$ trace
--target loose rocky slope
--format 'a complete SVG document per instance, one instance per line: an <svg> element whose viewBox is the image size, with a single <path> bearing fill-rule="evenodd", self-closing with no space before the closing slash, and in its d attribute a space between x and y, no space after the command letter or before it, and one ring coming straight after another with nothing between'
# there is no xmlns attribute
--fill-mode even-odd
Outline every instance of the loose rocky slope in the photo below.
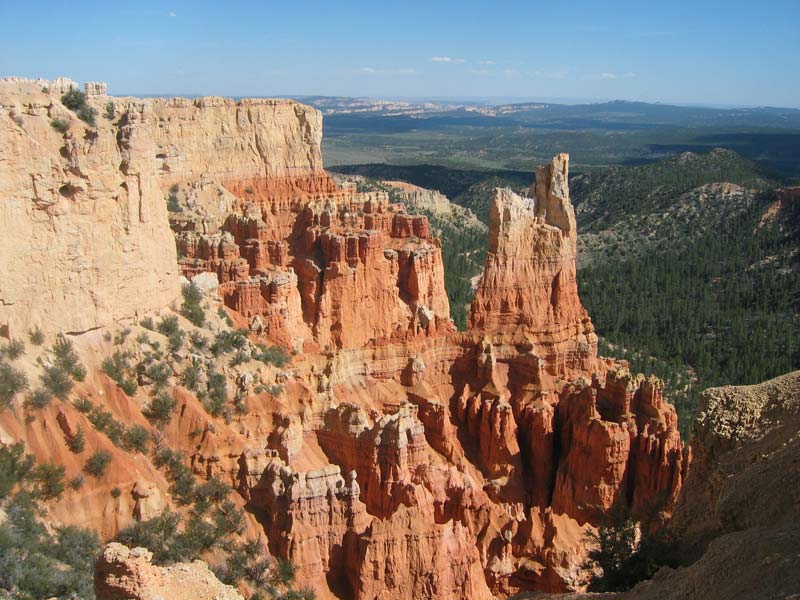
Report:
<svg viewBox="0 0 800 600"><path fill-rule="evenodd" d="M9 281L18 283L23 266L32 276L5 296L28 299L5 305L6 334L17 339L46 308L38 301L53 282L73 282L74 270L52 273L52 263L86 236L79 226L84 201L90 214L95 190L121 181L152 205L159 238L149 250L160 254L167 291L120 268L121 260L146 260L145 250L104 254L108 269L93 266L105 288L75 287L82 301L72 315L54 312L46 331L107 328L71 337L89 371L85 381L38 413L23 391L0 416L0 424L10 440L22 440L37 459L66 463L68 477L80 471L81 460L68 450L77 422L87 431L87 442L114 455L114 469L51 504L59 522L95 524L107 539L127 524L155 519L164 505L186 513L173 481L178 465L153 452L126 453L114 446L107 421L100 432L96 411L75 400L76 394L109 411L116 420L150 429L146 417L166 390L176 406L171 420L158 424L157 448L182 450L193 475L201 480L216 478L231 486L231 507L246 506L245 536L267 535L270 552L297 565L299 583L312 585L320 596L367 598L491 598L529 589L556 591L579 589L584 583L585 536L616 502L626 503L635 514L663 498L659 520L669 517L688 467L674 408L663 400L660 381L627 372L625 365L597 356L597 338L575 285L576 226L568 191L568 156L560 155L540 170L527 198L503 189L495 191L489 230L490 250L465 332L458 333L449 317L440 243L424 216L410 215L385 194L338 186L320 169L318 112L289 101L201 99L145 100L89 96L92 105L113 104L114 118L90 128L75 121L62 139L51 130L45 114L67 112L41 83L6 82L13 104L38 107L19 124L9 113L3 127L32 144L41 137L54 152L48 190L79 177L75 194L62 197L60 244L26 260L26 240L19 240ZM180 272L210 294L173 318L169 304L178 287L172 243ZM15 220L31 220L36 201L24 176L7 183ZM101 155L88 143L65 165L58 148L76 136L102 139L109 153ZM52 352L36 350L18 360L31 379L55 359ZM113 310L99 311L89 297L115 297L117 289L127 294ZM295 353L285 361L257 344L277 344ZM97 248L87 247L89 265L97 265ZM135 315L139 319L109 327L109 322ZM224 322L229 318L245 332L233 333Z"/></svg>

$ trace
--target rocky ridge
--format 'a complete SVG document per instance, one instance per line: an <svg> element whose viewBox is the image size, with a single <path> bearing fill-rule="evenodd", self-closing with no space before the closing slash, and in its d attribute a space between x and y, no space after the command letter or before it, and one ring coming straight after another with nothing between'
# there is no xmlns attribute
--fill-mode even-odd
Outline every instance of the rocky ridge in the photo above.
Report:
<svg viewBox="0 0 800 600"><path fill-rule="evenodd" d="M504 597L525 589L578 590L584 583L585 536L617 501L637 512L662 497L661 519L670 514L688 466L673 407L663 401L659 381L629 373L623 364L597 357L596 337L575 284L576 227L567 187L569 156L561 155L539 170L528 199L502 189L495 194L489 231L490 251L465 332L457 332L450 320L440 245L424 216L408 215L385 195L339 187L322 171L319 150L322 123L318 112L290 101L202 99L143 100L106 97L102 85L88 86L88 103L113 106L114 117L92 128L74 120L62 138L48 125L48 115L70 113L37 83L14 82L9 104L37 107L2 127L31 146L40 136L53 151L48 190L73 176L85 180L73 196L62 196L63 245L80 241L78 207L92 207L99 181L118 183L117 158L126 157L138 195L152 205L160 276L171 279L164 296L131 294L111 311L88 310L53 317L47 330L93 329L138 313L140 317L166 307L178 291L177 269L187 278L217 278L205 303L248 329L251 342L277 343L297 353L282 370L221 362L198 350L176 352L168 359L177 381L198 360L220 370L235 389L239 411L214 416L191 390L174 384L175 416L160 432L168 445L183 450L195 476L228 482L236 502L261 517L247 521L247 532L267 535L270 552L297 565L299 581L326 597ZM124 524L151 517L162 503L170 506L169 487L147 456L126 460L125 490L112 511L99 507L87 490L68 494L72 510L57 502L52 509L66 523L79 514L111 537ZM145 422L146 396L125 393L97 369L104 348L98 331L75 337L91 373L81 390L125 421ZM3 316L13 337L26 330L40 306L37 285L68 285L72 270L52 274L48 251L57 259L65 251L57 244L35 261L17 257L8 281L14 283L26 269L34 276ZM12 439L22 439L40 460L69 456L48 415L27 424L8 411L0 422ZM148 290L149 281L116 266L95 266L106 287L77 286L76 294L112 295L130 286ZM27 221L36 203L28 180L21 176L4 182L14 218ZM104 140L105 155L86 142L72 169L61 162L60 146L78 134ZM107 253L112 264L148 259L134 247L130 255ZM253 382L269 377L279 385L267 391ZM66 419L84 420L65 402ZM205 329L224 331L224 324L212 319ZM179 321L193 336L205 330ZM104 202L131 202L111 195ZM98 251L87 248L90 265ZM119 220L110 216L111 235Z"/></svg>

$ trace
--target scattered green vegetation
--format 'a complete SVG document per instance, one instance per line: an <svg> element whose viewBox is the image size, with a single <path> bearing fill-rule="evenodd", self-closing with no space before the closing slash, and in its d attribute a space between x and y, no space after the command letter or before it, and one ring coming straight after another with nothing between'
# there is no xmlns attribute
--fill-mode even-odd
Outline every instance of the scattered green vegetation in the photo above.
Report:
<svg viewBox="0 0 800 600"><path fill-rule="evenodd" d="M67 444L71 452L76 454L80 454L85 448L85 435L82 427L78 426L73 436L67 440Z"/></svg>
<svg viewBox="0 0 800 600"><path fill-rule="evenodd" d="M144 427L140 425L132 425L126 429L123 435L123 448L129 451L133 451L145 454L147 453L150 439L150 432Z"/></svg>
<svg viewBox="0 0 800 600"><path fill-rule="evenodd" d="M113 498L118 498L121 496L122 492L120 488L118 487L113 487L110 493Z"/></svg>
<svg viewBox="0 0 800 600"><path fill-rule="evenodd" d="M23 372L0 360L0 409L7 407L18 393L25 391L29 386L27 377Z"/></svg>
<svg viewBox="0 0 800 600"><path fill-rule="evenodd" d="M202 304L203 295L199 288L193 282L187 286L184 286L182 290L183 302L181 310L181 314L193 324L197 327L202 327L205 323L205 313Z"/></svg>
<svg viewBox="0 0 800 600"><path fill-rule="evenodd" d="M147 419L155 425L162 427L168 423L171 419L177 404L176 400L172 396L166 392L163 391L156 394L151 400L144 412Z"/></svg>
<svg viewBox="0 0 800 600"><path fill-rule="evenodd" d="M588 534L588 541L592 548L589 553L586 567L590 569L601 568L601 574L594 577L589 586L589 590L595 592L615 592L628 590L640 581L649 579L663 566L677 567L679 563L674 544L661 528L657 533L650 532L646 526L637 522L623 509L615 506L598 528L597 533Z"/></svg>
<svg viewBox="0 0 800 600"><path fill-rule="evenodd" d="M136 379L129 375L131 368L128 353L117 350L112 356L104 359L101 365L102 371L107 375L129 396L134 395L138 389L138 385Z"/></svg>
<svg viewBox="0 0 800 600"><path fill-rule="evenodd" d="M46 500L57 498L62 494L65 488L64 478L65 474L65 466L53 463L42 463L34 467L31 471L30 477L36 484L36 493L41 499Z"/></svg>
<svg viewBox="0 0 800 600"><path fill-rule="evenodd" d="M182 347L184 340L184 334L179 325L178 317L174 315L163 317L157 326L157 330L168 338L168 350L174 353L179 351Z"/></svg>
<svg viewBox="0 0 800 600"><path fill-rule="evenodd" d="M153 318L149 316L141 320L139 324L143 327L149 330L154 331L156 328Z"/></svg>
<svg viewBox="0 0 800 600"><path fill-rule="evenodd" d="M233 322L231 318L227 312L224 307L219 307L217 313L220 319L221 319L226 323L228 327L233 327Z"/></svg>
<svg viewBox="0 0 800 600"><path fill-rule="evenodd" d="M181 384L188 389L197 393L199 387L200 377L202 370L202 363L197 359L193 358L189 364L185 368L181 376Z"/></svg>
<svg viewBox="0 0 800 600"><path fill-rule="evenodd" d="M80 382L84 380L86 376L86 370L80 362L79 358L75 350L73 343L62 334L58 334L52 350L55 365L66 371L67 374L76 381Z"/></svg>
<svg viewBox="0 0 800 600"><path fill-rule="evenodd" d="M37 327L33 327L29 332L29 339L31 343L37 346L43 345L45 341L45 336L41 329Z"/></svg>
<svg viewBox="0 0 800 600"><path fill-rule="evenodd" d="M97 478L102 477L107 467L110 463L112 459L111 454L107 451L99 450L90 456L83 469L90 475Z"/></svg>
<svg viewBox="0 0 800 600"><path fill-rule="evenodd" d="M108 120L114 120L116 112L115 108L115 104L113 102L109 102L105 105L104 112L104 117Z"/></svg>
<svg viewBox="0 0 800 600"><path fill-rule="evenodd" d="M242 350L246 348L248 344L248 332L245 328L240 330L224 330L217 334L210 348L213 355L216 356L229 353L235 350Z"/></svg>
<svg viewBox="0 0 800 600"><path fill-rule="evenodd" d="M218 416L224 413L225 406L228 400L228 395L227 384L225 376L221 373L212 372L208 374L208 396L204 403L206 409L212 416Z"/></svg>
<svg viewBox="0 0 800 600"><path fill-rule="evenodd" d="M91 126L95 126L95 119L98 112L86 102L86 95L82 92L73 89L62 95L61 100L63 105L76 113L79 118Z"/></svg>
<svg viewBox="0 0 800 600"><path fill-rule="evenodd" d="M132 331L130 328L124 328L116 333L114 336L114 345L117 346L124 344L128 337Z"/></svg>
<svg viewBox="0 0 800 600"><path fill-rule="evenodd" d="M44 409L51 403L53 396L49 390L45 389L37 389L31 393L25 402L25 407L29 409Z"/></svg>
<svg viewBox="0 0 800 600"><path fill-rule="evenodd" d="M66 119L60 118L55 118L51 120L51 127L58 132L62 134L66 133L69 129L70 125Z"/></svg>
<svg viewBox="0 0 800 600"><path fill-rule="evenodd" d="M22 356L25 352L25 345L23 341L14 339L9 341L5 348L0 349L0 357L4 356L13 361Z"/></svg>
<svg viewBox="0 0 800 600"><path fill-rule="evenodd" d="M73 402L73 406L82 413L89 414L93 408L93 405L91 401L84 397L77 397Z"/></svg>
<svg viewBox="0 0 800 600"><path fill-rule="evenodd" d="M184 212L177 197L174 193L170 193L167 197L167 211L174 213L179 213Z"/></svg>
<svg viewBox="0 0 800 600"><path fill-rule="evenodd" d="M62 400L66 400L73 387L73 381L68 371L57 364L52 366L45 366L41 375L40 380L45 392Z"/></svg>
<svg viewBox="0 0 800 600"><path fill-rule="evenodd" d="M250 361L251 357L248 353L241 349L238 349L235 353L230 360L230 366L237 366L245 363Z"/></svg>
<svg viewBox="0 0 800 600"><path fill-rule="evenodd" d="M277 346L267 347L261 344L257 344L255 349L252 354L253 359L264 363L273 365L280 368L285 367L292 358L283 350Z"/></svg>
<svg viewBox="0 0 800 600"><path fill-rule="evenodd" d="M5 507L7 518L0 526L0 589L9 591L8 599L31 600L42 598L94 598L93 577L94 558L99 554L100 544L94 532L73 527L58 527L51 533L40 520L40 508L31 495L21 490Z"/></svg>
<svg viewBox="0 0 800 600"><path fill-rule="evenodd" d="M156 392L162 390L168 383L173 374L172 370L166 362L153 362L145 368L145 375L152 381Z"/></svg>

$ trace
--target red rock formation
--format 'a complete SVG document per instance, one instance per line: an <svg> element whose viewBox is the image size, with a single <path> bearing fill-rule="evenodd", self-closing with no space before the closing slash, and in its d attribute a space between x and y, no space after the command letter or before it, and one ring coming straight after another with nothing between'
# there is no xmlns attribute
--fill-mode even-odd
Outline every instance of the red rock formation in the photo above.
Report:
<svg viewBox="0 0 800 600"><path fill-rule="evenodd" d="M531 190L532 198L522 198L508 189L496 189L490 214L489 250L483 275L472 304L469 319L469 330L511 336L531 342L550 374L569 379L594 369L597 339L590 320L578 297L575 262L577 234L574 212L569 199L568 182L568 155L560 154L547 167L537 167L536 182Z"/></svg>
<svg viewBox="0 0 800 600"><path fill-rule="evenodd" d="M666 498L661 517L668 515L687 469L673 408L662 400L660 384L623 371L596 356L596 335L578 296L575 272L576 228L567 188L568 158L564 154L539 170L529 199L498 189L492 207L486 268L471 309L469 332L456 333L449 316L441 249L425 217L407 214L383 193L363 194L336 186L322 169L320 113L288 101L230 101L207 98L195 100L128 100L121 124L98 123L99 144L112 149L102 154L82 147L77 135L59 139L43 117L39 125L54 148L67 147L49 187L67 177L79 206L91 189L74 170L98 171L105 203L142 224L163 213L165 190L188 189L196 206L172 218L182 274L216 273L219 293L237 324L247 323L270 341L299 350L288 367L264 368L271 380L285 385L284 393L256 393L245 380L236 394L247 410L225 418L210 416L194 395L178 387L173 393L179 406L171 423L160 432L171 446L182 451L197 477L218 477L236 488L238 501L264 516L260 526L249 519L250 533L266 532L271 552L297 565L299 579L320 591L358 599L504 597L524 589L558 591L581 587L586 534L615 502L625 502L635 514L646 515L656 499ZM52 404L30 424L11 411L0 412L0 427L42 460L58 456L72 478L85 464L66 447L79 424L86 432L87 450L109 449L117 467L88 491L67 490L50 512L63 523L95 523L106 539L136 519L147 519L169 502L169 483L148 458L118 449L70 404ZM129 399L104 376L96 375L106 388L92 397L122 421L152 428L141 412L148 398ZM35 203L43 196L31 187L28 171L15 167L10 191ZM102 310L103 319L58 319L91 327L131 313L136 299L125 297L125 311ZM237 383L243 375L229 357L197 356ZM184 352L164 357L177 374L190 362ZM25 310L14 309L13 325L41 311L26 300ZM15 149L20 135L10 118L0 128ZM108 351L98 331L93 342L96 353ZM24 143L24 155L33 161L35 144ZM93 353L90 379L102 363ZM26 273L14 267L13 282ZM35 239L64 242L48 234Z"/></svg>

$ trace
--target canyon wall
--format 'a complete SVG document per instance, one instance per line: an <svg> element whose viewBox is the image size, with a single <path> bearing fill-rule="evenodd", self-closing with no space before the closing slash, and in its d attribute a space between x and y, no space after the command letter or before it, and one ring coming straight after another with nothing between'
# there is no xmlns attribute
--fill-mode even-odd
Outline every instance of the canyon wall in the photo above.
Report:
<svg viewBox="0 0 800 600"><path fill-rule="evenodd" d="M94 127L86 124L60 103L60 95L78 85L64 78L53 82L12 78L0 81L0 220L6 233L0 243L0 321L15 336L23 335L31 325L47 331L85 331L146 310L163 307L179 295L175 245L167 221L166 190L178 181L232 182L231 186L253 188L271 196L296 197L331 191L334 185L323 170L320 150L322 117L316 110L289 100L167 99L116 98L104 95L105 86L89 85L88 104L97 111ZM67 131L59 132L52 124L60 120Z"/></svg>
<svg viewBox="0 0 800 600"><path fill-rule="evenodd" d="M579 589L585 582L586 537L614 505L622 503L639 517L657 508L657 522L668 519L686 473L688 459L679 436L674 408L663 400L660 381L628 372L624 364L597 357L597 337L579 298L575 276L576 226L567 186L569 156L561 155L539 169L529 199L497 189L491 211L489 252L466 332L457 332L449 316L441 248L426 217L407 213L383 192L362 193L335 184L323 170L320 155L321 120L317 111L288 100L144 99L109 97L100 83L87 86L89 104L104 113L91 128L60 104L58 94L72 84L8 81L0 142L14 150L0 156L14 167L2 182L4 219L21 224L3 244L2 314L14 337L36 323L48 330L84 331L133 315L165 314L178 292L178 272L209 288L204 328L179 318L193 346L167 356L177 409L171 423L158 431L166 443L181 450L198 478L218 477L233 487L235 500L260 516L248 522L248 534L266 535L270 552L297 565L299 583L313 586L323 598L503 598L525 589L556 591ZM66 497L107 536L169 504L169 486L144 455L113 476L126 492L113 511L88 499L104 497L111 480ZM125 422L140 422L150 401L142 391L130 398L97 370L112 347L95 331L79 338L92 373L81 389ZM43 460L64 454L65 441L52 435L56 404L32 424L7 411L0 424ZM196 366L223 376L233 391L222 413L210 414L196 393L177 385ZM227 320L248 333L245 361L209 349L207 335L231 335ZM291 349L284 365L254 366L255 343ZM133 338L160 335L135 324L125 350L143 361L149 351ZM65 134L55 132L49 121L60 114L70 123ZM52 509L63 522L73 519L64 499ZM64 418L92 426L66 402ZM134 504L157 493L162 502ZM91 443L108 444L97 431Z"/></svg>

